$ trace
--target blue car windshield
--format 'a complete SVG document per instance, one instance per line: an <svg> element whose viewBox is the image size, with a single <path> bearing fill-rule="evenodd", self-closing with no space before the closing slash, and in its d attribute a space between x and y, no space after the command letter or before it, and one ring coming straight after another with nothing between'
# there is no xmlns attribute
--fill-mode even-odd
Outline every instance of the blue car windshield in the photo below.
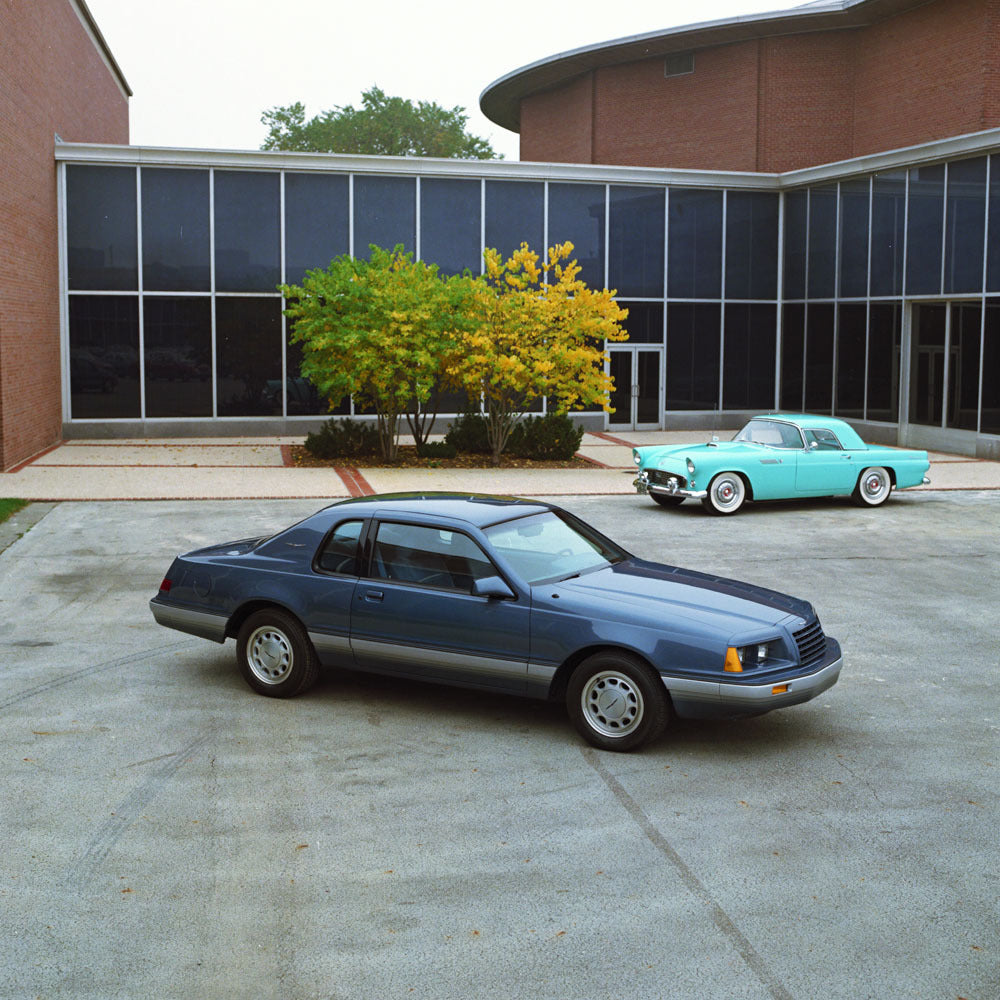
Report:
<svg viewBox="0 0 1000 1000"><path fill-rule="evenodd" d="M734 437L733 441L759 444L774 448L795 449L803 449L803 442L799 429L794 425L778 421L762 419L755 419L748 422L738 434Z"/></svg>
<svg viewBox="0 0 1000 1000"><path fill-rule="evenodd" d="M549 511L500 523L484 529L484 533L497 553L530 585L566 578L609 566L628 558L628 554L598 533L579 522Z"/></svg>

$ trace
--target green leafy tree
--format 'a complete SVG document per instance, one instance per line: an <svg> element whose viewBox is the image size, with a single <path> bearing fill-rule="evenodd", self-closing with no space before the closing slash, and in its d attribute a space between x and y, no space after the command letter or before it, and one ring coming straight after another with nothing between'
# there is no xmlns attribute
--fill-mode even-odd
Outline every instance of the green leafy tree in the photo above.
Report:
<svg viewBox="0 0 1000 1000"><path fill-rule="evenodd" d="M381 452L386 461L395 461L400 416L405 416L419 446L425 440L437 411L437 396L460 343L460 328L473 287L472 279L463 276L441 277L436 266L413 260L400 244L390 252L373 245L369 260L344 255L334 259L327 268L308 271L301 286L278 286L288 302L284 313L292 320L291 340L303 343L301 373L325 396L335 401L352 394L357 402L370 405L376 410Z"/></svg>
<svg viewBox="0 0 1000 1000"><path fill-rule="evenodd" d="M614 301L614 291L590 289L579 277L580 267L570 256L574 246L568 242L549 249L548 259L539 264L539 256L524 243L506 260L495 250L484 251L485 274L475 279L475 296L465 305L473 311L469 322L462 326L460 348L446 374L473 399L482 398L493 464L497 465L515 426L536 400L546 396L555 412L564 412L575 406L599 405L609 411L608 396L613 383L605 371L605 341L624 341L628 335L621 325L628 313Z"/></svg>
<svg viewBox="0 0 1000 1000"><path fill-rule="evenodd" d="M488 141L466 131L467 118L464 107L445 108L434 102L414 102L400 97L388 97L377 85L362 93L361 107L336 106L307 120L302 102L270 108L262 114L261 120L269 129L261 149L273 150L473 159L500 159Z"/></svg>

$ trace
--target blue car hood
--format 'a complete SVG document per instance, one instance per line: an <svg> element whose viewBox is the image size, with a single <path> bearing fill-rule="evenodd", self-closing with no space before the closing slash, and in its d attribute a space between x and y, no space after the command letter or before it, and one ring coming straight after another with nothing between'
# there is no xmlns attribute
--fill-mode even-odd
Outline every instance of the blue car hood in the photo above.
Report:
<svg viewBox="0 0 1000 1000"><path fill-rule="evenodd" d="M601 617L626 620L661 621L667 613L673 618L680 617L725 631L741 627L772 626L794 615L807 623L816 615L809 602L751 584L633 558L603 569L563 581L555 585L564 593L578 597L584 605L593 602Z"/></svg>

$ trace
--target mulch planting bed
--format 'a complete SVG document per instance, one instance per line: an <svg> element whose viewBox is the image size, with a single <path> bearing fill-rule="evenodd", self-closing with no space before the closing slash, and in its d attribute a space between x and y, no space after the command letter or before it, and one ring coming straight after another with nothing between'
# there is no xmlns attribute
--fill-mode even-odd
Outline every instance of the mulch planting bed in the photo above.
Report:
<svg viewBox="0 0 1000 1000"><path fill-rule="evenodd" d="M400 446L396 463L387 463L379 456L356 456L331 459L319 459L313 456L301 444L290 448L292 464L297 467L330 468L347 465L359 468L398 467L405 468L452 468L485 469L494 468L488 455L461 453L454 458L431 458L418 456L414 446ZM594 468L597 464L579 456L569 460L556 460L552 461L518 458L504 455L498 468L513 469Z"/></svg>

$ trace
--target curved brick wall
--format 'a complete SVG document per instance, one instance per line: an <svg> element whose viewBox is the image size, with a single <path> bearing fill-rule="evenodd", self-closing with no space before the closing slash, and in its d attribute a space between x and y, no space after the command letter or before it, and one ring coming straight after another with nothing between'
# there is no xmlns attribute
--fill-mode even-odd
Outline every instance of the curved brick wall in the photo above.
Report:
<svg viewBox="0 0 1000 1000"><path fill-rule="evenodd" d="M665 78L662 57L599 68L555 89L521 99L521 159L526 160L775 172L790 170L1000 126L1000 0L937 0L867 27L777 36L697 50L693 74Z"/></svg>

